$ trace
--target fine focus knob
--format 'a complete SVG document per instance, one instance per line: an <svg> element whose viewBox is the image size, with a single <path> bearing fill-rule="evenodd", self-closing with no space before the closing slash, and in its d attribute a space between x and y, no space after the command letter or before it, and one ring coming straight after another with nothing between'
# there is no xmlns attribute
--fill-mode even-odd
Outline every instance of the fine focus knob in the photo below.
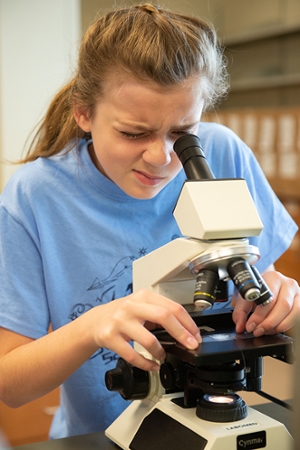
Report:
<svg viewBox="0 0 300 450"><path fill-rule="evenodd" d="M176 372L171 363L166 362L166 363L161 364L160 371L160 380L163 387L167 390L172 390L175 388L176 384Z"/></svg>
<svg viewBox="0 0 300 450"><path fill-rule="evenodd" d="M113 391L118 391L122 397L126 400L131 400L142 399L146 398L149 392L150 383L149 380L149 373L131 365L127 362L124 359L120 358L115 369L110 370L105 373L105 383L108 390Z"/></svg>

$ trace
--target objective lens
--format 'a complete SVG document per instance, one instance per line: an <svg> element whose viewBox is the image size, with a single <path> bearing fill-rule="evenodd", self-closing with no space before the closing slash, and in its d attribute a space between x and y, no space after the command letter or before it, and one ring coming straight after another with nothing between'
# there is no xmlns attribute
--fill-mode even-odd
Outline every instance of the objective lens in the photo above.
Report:
<svg viewBox="0 0 300 450"><path fill-rule="evenodd" d="M230 261L227 267L228 274L234 283L239 292L243 298L249 301L253 301L257 300L260 296L260 286L248 262L242 258L237 258Z"/></svg>
<svg viewBox="0 0 300 450"><path fill-rule="evenodd" d="M265 281L260 274L256 267L252 266L252 270L259 284L260 288L260 297L254 302L258 305L264 306L271 302L273 299L273 294L270 290Z"/></svg>
<svg viewBox="0 0 300 450"><path fill-rule="evenodd" d="M211 308L216 300L216 292L219 279L218 273L212 270L202 269L198 274L196 281L194 296L194 304L199 308L204 309Z"/></svg>
<svg viewBox="0 0 300 450"><path fill-rule="evenodd" d="M218 303L227 302L228 300L228 285L227 281L223 280L219 280L216 291L216 300L214 300Z"/></svg>

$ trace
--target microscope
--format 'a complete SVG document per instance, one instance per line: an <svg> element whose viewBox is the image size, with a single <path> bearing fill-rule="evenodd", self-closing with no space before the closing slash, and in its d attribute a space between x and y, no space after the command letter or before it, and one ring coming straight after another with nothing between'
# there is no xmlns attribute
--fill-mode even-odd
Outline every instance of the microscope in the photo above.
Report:
<svg viewBox="0 0 300 450"><path fill-rule="evenodd" d="M120 357L115 369L106 372L105 380L107 388L112 391L117 391L127 400L133 400L128 407L106 430L105 434L123 450L184 450L239 450L264 448L270 450L293 448L293 439L283 424L247 406L238 391L252 391L273 400L277 400L262 391L263 357L270 356L285 362L292 362L293 340L284 334L256 338L250 333L236 334L231 309L213 309L213 303L228 300L228 286L230 282L244 299L262 308L272 301L272 294L255 266L260 256L258 248L249 244L249 237L258 235L263 227L245 180L241 179L216 179L210 169L197 136L188 134L179 138L174 145L174 150L182 163L187 179L183 186L173 213L183 237L176 239L141 258L133 262L133 291L145 288L165 296L184 306L199 327L203 341L196 350L188 350L178 343L163 329L152 331L162 344L166 352L166 359L161 365L159 373L147 372L132 366ZM135 342L134 347L148 359L153 357Z"/></svg>

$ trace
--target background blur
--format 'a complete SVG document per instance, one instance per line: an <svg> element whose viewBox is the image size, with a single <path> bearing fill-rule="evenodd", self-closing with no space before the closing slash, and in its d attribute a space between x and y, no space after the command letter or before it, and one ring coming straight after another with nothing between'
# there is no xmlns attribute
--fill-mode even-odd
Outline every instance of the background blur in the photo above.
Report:
<svg viewBox="0 0 300 450"><path fill-rule="evenodd" d="M165 0L163 5L176 11L197 15L209 20L215 25L221 41L225 46L231 82L230 94L218 110L206 115L202 120L215 120L232 128L248 143L255 153L271 184L296 221L300 223L300 134L300 0L193 0ZM114 5L122 5L126 2L106 0L0 0L0 193L18 165L5 164L5 161L15 161L23 155L27 147L26 141L55 93L71 76L76 63L77 50L83 33L98 14L103 14ZM59 394L57 389L48 396L16 410L11 410L0 403L0 427L13 445L45 440L53 414L59 402ZM300 254L299 235L297 235L290 249L277 263L277 268L300 281ZM279 395L285 399L291 396L290 372L282 374L286 378ZM278 385L272 386L273 361L268 368L271 377L265 377L268 382L268 392L278 397ZM285 364L282 371L289 370ZM127 5L137 2L126 1Z"/></svg>
<svg viewBox="0 0 300 450"><path fill-rule="evenodd" d="M43 113L53 95L71 75L76 61L77 49L82 35L98 13L103 14L114 4L121 5L125 2L114 0L0 0L0 159L16 161L22 154L26 140ZM300 0L225 0L165 0L164 5L178 11L201 16L213 22L224 45L228 59L228 67L231 77L231 93L220 109L255 107L298 106L300 102ZM15 169L15 166L0 164L0 192Z"/></svg>

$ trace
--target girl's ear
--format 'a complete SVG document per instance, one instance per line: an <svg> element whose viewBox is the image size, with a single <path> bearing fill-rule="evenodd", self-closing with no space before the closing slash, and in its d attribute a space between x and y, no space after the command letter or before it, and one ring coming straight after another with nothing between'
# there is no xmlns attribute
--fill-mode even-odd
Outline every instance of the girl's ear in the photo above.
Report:
<svg viewBox="0 0 300 450"><path fill-rule="evenodd" d="M75 120L77 124L82 130L86 132L90 132L91 130L90 118L89 117L88 111L87 109L83 110L79 110L74 104L73 112Z"/></svg>

